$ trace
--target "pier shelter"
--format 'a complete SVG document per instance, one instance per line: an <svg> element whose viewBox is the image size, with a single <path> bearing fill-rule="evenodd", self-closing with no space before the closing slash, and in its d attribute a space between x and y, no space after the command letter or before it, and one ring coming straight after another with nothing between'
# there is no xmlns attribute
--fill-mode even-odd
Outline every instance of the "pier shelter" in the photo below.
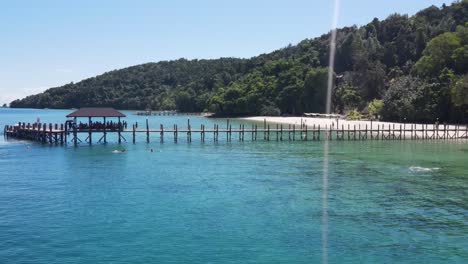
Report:
<svg viewBox="0 0 468 264"><path fill-rule="evenodd" d="M92 144L92 136L93 132L102 132L103 136L97 141L99 142L104 141L102 142L107 143L107 132L118 132L118 140L120 144L122 137L121 133L123 130L125 123L122 123L121 119L127 116L113 108L81 108L71 113L66 116L68 118L73 118L73 122L67 120L66 127L73 131L73 141L76 146L78 142L77 132L88 132L88 136L85 140L90 144ZM78 118L87 118L87 122L83 123L82 122L78 123ZM93 123L93 118L103 118L103 122L97 121ZM109 122L108 118L117 118L117 122L110 120Z"/></svg>

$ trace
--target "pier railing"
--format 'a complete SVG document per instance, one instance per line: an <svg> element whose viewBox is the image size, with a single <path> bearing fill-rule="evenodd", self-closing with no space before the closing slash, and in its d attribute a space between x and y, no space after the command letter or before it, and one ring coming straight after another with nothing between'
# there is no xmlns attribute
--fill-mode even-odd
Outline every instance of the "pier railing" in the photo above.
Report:
<svg viewBox="0 0 468 264"><path fill-rule="evenodd" d="M439 140L468 138L468 126L453 125L403 124L380 124L372 126L350 125L333 126L309 125L293 125L271 124L264 123L260 128L258 124L240 124L234 127L229 122L222 128L217 124L208 127L203 124L195 128L188 121L186 127L180 127L176 124L170 127L165 127L161 124L159 128L150 128L147 119L145 128L137 128L136 123L129 129L108 130L104 129L79 129L75 127L69 128L63 124L54 124L21 123L4 127L4 136L10 138L23 139L52 144L66 144L71 136L70 142L76 145L83 142L77 134L87 133L86 143L92 144L92 135L97 132L103 135L97 142L107 143L107 133L118 133L118 142L127 141L123 134L130 138L134 144L138 134L143 134L147 143L155 140L162 143L169 140L177 143L181 139L186 138L186 142L192 142L192 139L197 138L202 142L210 141L217 142L223 140L228 142L237 141L241 142L248 141L304 141L335 140Z"/></svg>

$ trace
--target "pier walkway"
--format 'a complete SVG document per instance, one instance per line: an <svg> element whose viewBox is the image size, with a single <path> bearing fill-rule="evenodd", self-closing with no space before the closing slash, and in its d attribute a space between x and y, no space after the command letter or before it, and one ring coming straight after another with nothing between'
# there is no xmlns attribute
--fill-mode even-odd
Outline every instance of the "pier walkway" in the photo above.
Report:
<svg viewBox="0 0 468 264"><path fill-rule="evenodd" d="M98 133L102 135L98 142L107 143L107 133L117 133L119 142L126 141L125 134L134 144L138 134L143 134L147 143L155 140L160 142L171 141L177 142L185 137L186 142L192 142L192 138L197 138L204 143L207 135L209 140L215 142L222 140L229 142L234 141L293 141L346 140L433 140L464 139L468 138L468 126L450 125L415 125L411 124L399 125L356 126L344 125L339 127L314 125L310 126L304 125L297 126L293 125L269 124L265 122L260 128L258 124L250 124L246 127L243 123L234 128L228 123L222 128L217 123L208 128L204 124L196 128L192 127L189 119L185 128L174 125L168 128L161 124L159 128L150 128L147 119L146 128L140 129L134 123L130 129L125 129L119 120L114 129L109 130L105 127L97 129L91 127L83 129L65 124L32 124L20 123L4 127L4 134L6 138L23 139L52 144L67 144L71 134L70 143L76 145L82 142L77 135L83 133L89 134L85 142L92 144L92 135Z"/></svg>
<svg viewBox="0 0 468 264"><path fill-rule="evenodd" d="M201 142L206 142L206 135L210 141L217 142L224 140L231 143L233 137L241 142L262 140L267 141L351 140L425 140L458 139L468 138L468 126L452 125L390 124L366 125L343 125L339 126L331 125L322 126L313 124L311 126L301 122L300 126L293 125L269 124L264 119L263 124L259 129L258 123L252 123L247 126L240 124L234 128L227 118L226 126L220 127L217 123L208 128L203 124L198 128L192 127L188 118L187 127L180 127L176 124L168 128L161 125L157 128L150 128L147 117L145 129L138 129L137 123L132 125L131 129L127 129L128 125L125 121L120 121L126 115L112 108L82 108L69 114L66 118L73 118L73 120L68 120L63 124L19 123L5 126L3 133L6 138L23 139L45 143L61 145L71 143L76 146L81 143L93 144L93 134L101 136L97 143L107 143L107 134L116 132L118 144L128 140L122 135L126 135L136 144L137 134L144 134L147 143L155 139L162 143L166 140L171 140L177 143L179 139L186 138L186 142L192 142L192 138L199 138ZM78 135L82 133L88 134L84 142ZM87 123L77 122L77 118L87 118ZM103 118L102 122L93 122L92 118ZM110 121L105 118L117 118L117 121ZM173 115L176 111L170 111Z"/></svg>

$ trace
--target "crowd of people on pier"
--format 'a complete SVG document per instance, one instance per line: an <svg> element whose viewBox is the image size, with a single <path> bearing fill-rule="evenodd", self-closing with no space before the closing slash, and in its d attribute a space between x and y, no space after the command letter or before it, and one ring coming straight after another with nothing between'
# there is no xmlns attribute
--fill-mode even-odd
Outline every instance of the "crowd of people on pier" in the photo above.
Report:
<svg viewBox="0 0 468 264"><path fill-rule="evenodd" d="M98 122L100 121L96 122L86 123L80 122L76 124L72 122L68 123L70 131L71 129L72 131L74 124L78 130L86 130L90 129L95 130L103 130L105 129L109 131L114 131L123 130L127 128L127 123L126 121L118 122L109 121L105 123L103 122Z"/></svg>

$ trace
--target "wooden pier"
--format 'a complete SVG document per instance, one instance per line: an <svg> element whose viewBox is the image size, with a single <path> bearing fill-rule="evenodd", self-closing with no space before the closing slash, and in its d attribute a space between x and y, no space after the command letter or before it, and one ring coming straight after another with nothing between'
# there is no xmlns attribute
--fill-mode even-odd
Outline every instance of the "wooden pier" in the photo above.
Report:
<svg viewBox="0 0 468 264"><path fill-rule="evenodd" d="M443 140L468 138L468 126L450 125L415 125L411 124L399 125L356 126L344 125L340 127L314 125L310 126L304 125L287 125L263 123L261 127L257 124L239 124L234 127L228 121L222 128L219 124L214 124L208 127L203 124L196 128L191 125L189 119L186 126L180 127L176 124L170 127L165 127L161 124L158 128L150 128L146 119L146 126L142 129L137 128L137 124L133 124L130 129L124 129L119 120L117 128L113 130L88 128L80 129L75 126L68 130L69 124L32 124L20 123L4 127L4 134L6 138L24 139L49 144L63 144L72 143L76 146L82 142L77 135L83 133L88 134L85 142L92 144L93 134L100 133L102 138L96 142L107 143L106 134L111 133L118 133L118 142L127 141L125 135L135 144L138 134L143 134L147 143L156 141L162 143L168 141L172 141L176 143L180 140L186 139L186 142L191 143L193 139L203 142L209 141L218 142L222 140L228 142L236 141L240 142L249 141L294 141L347 140L351 141L366 140Z"/></svg>
<svg viewBox="0 0 468 264"><path fill-rule="evenodd" d="M58 125L36 123L30 124L22 123L18 123L18 124L4 127L4 135L7 139L9 138L22 139L39 142L53 144L60 144L62 145L67 142L67 137L68 133L64 124Z"/></svg>

